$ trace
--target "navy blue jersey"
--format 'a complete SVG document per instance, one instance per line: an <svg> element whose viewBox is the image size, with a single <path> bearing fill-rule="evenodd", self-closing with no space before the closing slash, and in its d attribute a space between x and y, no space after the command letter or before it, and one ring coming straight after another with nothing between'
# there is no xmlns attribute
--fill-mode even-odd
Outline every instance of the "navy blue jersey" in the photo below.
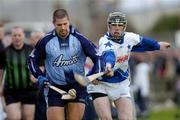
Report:
<svg viewBox="0 0 180 120"><path fill-rule="evenodd" d="M28 66L32 73L36 78L40 75L46 75L51 84L65 85L70 83L74 83L75 81L73 76L73 72L76 72L82 75L84 75L84 66L86 59L86 57L90 57L95 64L96 64L98 60L98 56L96 54L96 46L90 41L88 39L78 32L72 27L70 27L70 33L66 39L63 39L58 36L55 30L54 30L48 34L41 40L38 43L35 47L35 48L30 55L28 61ZM39 68L39 61L42 61L40 60L44 60L46 74L42 73L42 72Z"/></svg>

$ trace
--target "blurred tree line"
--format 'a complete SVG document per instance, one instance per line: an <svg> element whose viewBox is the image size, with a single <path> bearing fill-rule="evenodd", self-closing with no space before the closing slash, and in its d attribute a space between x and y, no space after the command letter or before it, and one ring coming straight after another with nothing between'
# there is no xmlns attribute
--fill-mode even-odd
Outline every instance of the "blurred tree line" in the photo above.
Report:
<svg viewBox="0 0 180 120"><path fill-rule="evenodd" d="M180 29L180 16L178 15L172 15L170 16L164 16L160 19L158 20L154 26L151 31L153 33L158 33L156 34L161 33L167 31L171 31L175 32L176 30Z"/></svg>

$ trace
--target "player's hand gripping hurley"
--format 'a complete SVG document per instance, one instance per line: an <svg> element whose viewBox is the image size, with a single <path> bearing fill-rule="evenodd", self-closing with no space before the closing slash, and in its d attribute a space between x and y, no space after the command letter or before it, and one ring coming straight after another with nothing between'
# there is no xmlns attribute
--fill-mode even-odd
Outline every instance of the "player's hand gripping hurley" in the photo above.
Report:
<svg viewBox="0 0 180 120"><path fill-rule="evenodd" d="M67 92L63 90L61 90L61 89L49 84L48 83L48 87L61 94L62 95L61 99L65 100L69 100L77 98L76 97L76 90L75 89L71 89Z"/></svg>
<svg viewBox="0 0 180 120"><path fill-rule="evenodd" d="M76 90L75 89L71 89L67 92L63 90L61 90L61 89L56 87L52 85L48 82L45 82L43 83L45 87L48 87L53 90L61 94L62 95L61 99L65 100L69 100L77 98L76 97ZM36 82L38 82L37 78L35 81Z"/></svg>
<svg viewBox="0 0 180 120"><path fill-rule="evenodd" d="M86 77L81 75L77 73L74 73L74 77L75 79L80 85L85 86L89 85L91 82L104 75L105 74L106 74L105 70L104 72L100 72ZM120 68L121 67L119 67L121 63L116 63L112 70L114 71Z"/></svg>

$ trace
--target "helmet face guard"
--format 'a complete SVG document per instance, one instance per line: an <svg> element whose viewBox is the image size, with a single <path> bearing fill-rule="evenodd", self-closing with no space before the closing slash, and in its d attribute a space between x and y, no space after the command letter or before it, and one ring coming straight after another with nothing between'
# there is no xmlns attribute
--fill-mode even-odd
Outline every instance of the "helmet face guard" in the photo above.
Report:
<svg viewBox="0 0 180 120"><path fill-rule="evenodd" d="M127 24L127 20L125 14L124 14L120 12L113 12L111 13L110 13L107 20L108 28L109 29L110 29L110 25L111 25L115 24L120 25L124 27L123 31L120 37L122 37L123 36L126 29Z"/></svg>

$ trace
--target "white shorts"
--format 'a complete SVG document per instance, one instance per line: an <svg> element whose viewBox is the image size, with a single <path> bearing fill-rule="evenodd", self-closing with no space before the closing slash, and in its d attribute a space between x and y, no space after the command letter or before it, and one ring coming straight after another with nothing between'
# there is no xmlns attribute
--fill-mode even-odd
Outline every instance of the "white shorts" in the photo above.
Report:
<svg viewBox="0 0 180 120"><path fill-rule="evenodd" d="M131 97L130 90L130 81L131 80L127 79L123 81L118 83L111 83L105 82L101 82L97 85L95 85L91 84L87 86L87 89L88 93L100 93L107 94L109 98L113 101L114 101L120 98L125 97Z"/></svg>

